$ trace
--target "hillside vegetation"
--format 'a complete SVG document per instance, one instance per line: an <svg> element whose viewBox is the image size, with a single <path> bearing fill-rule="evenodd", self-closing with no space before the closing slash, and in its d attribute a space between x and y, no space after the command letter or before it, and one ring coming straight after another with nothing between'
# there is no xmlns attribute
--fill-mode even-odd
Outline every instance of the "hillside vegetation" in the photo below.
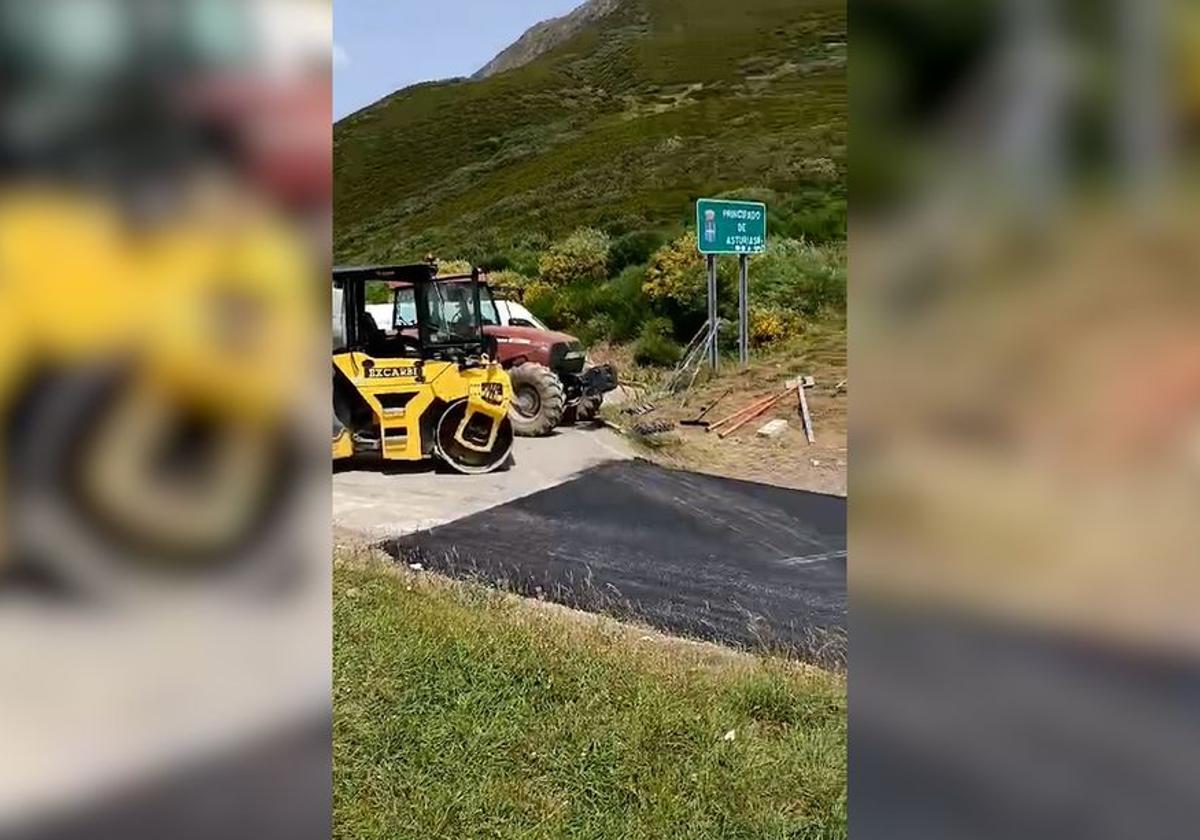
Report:
<svg viewBox="0 0 1200 840"><path fill-rule="evenodd" d="M520 38L473 75L472 79L480 79L522 66L560 45L576 35L589 24L610 13L621 4L622 0L588 0L566 15L540 22L526 31Z"/></svg>
<svg viewBox="0 0 1200 840"><path fill-rule="evenodd" d="M336 255L340 263L419 259L429 252L481 262L525 263L524 272L534 271L543 250L580 228L594 228L614 238L637 231L673 240L689 226L696 197L727 194L764 199L771 205L771 235L820 244L845 237L846 19L844 0L622 0L611 12L587 22L576 34L524 65L477 80L462 79L410 87L338 123L335 129Z"/></svg>

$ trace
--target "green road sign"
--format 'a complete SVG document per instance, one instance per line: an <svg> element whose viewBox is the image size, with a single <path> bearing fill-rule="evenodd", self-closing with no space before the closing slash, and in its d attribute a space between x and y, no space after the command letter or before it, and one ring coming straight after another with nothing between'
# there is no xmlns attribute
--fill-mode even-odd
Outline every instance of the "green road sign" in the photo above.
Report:
<svg viewBox="0 0 1200 840"><path fill-rule="evenodd" d="M699 199L696 204L697 216L697 238L700 252L704 254L753 254L762 252L766 249L767 233L766 221L767 209L764 203L710 199Z"/></svg>

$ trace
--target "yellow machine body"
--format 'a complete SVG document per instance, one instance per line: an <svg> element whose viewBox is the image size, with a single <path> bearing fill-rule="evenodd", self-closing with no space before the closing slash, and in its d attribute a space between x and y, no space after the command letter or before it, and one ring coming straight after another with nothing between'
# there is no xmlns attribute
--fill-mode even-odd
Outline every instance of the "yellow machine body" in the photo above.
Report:
<svg viewBox="0 0 1200 840"><path fill-rule="evenodd" d="M450 432L457 443L471 451L490 452L495 446L511 403L512 391L508 376L499 364L485 359L480 367L463 368L453 362L429 361L407 358L374 358L361 352L345 352L333 356L333 364L353 386L372 411L379 428L379 454L386 460L416 461L439 453L438 428L442 414L453 404L466 401L466 411ZM332 455L335 460L356 455L356 449L351 431L342 428L332 441ZM481 429L481 434L470 434L474 422Z"/></svg>
<svg viewBox="0 0 1200 840"><path fill-rule="evenodd" d="M169 216L134 223L109 200L77 192L15 191L0 195L0 428L20 455L29 445L15 440L13 420L48 386L118 370L120 383L99 408L90 408L62 427L52 445L66 451L86 437L84 452L71 451L75 488L54 504L56 527L41 526L32 536L48 542L35 549L45 554L129 557L151 544L163 547L158 555L173 556L191 551L226 553L238 533L248 532L266 487L265 472L282 430L293 425L299 395L313 368L295 362L310 357L319 320L311 287L312 267L305 248L285 224L234 196L210 196ZM154 448L183 423L199 417L216 435L205 492L193 485L174 494L153 483ZM19 500L28 477L15 477L0 448L0 511ZM86 512L78 516L67 495L87 495ZM136 535L125 544L105 541L109 532ZM0 560L12 535L0 523ZM71 531L71 549L60 549L54 539ZM33 439L45 450L48 434L37 428ZM8 526L21 520L20 513L9 513Z"/></svg>
<svg viewBox="0 0 1200 840"><path fill-rule="evenodd" d="M450 282L438 277L435 265L425 264L334 268L332 279L333 332L332 361L333 389L332 456L335 461L360 456L391 461L416 461L435 457L461 473L481 474L504 468L510 461L514 431L509 416L513 393L509 376L494 356L494 343L484 334L478 274ZM367 298L388 294L393 287L411 290L407 303L396 297L390 318L382 324L367 309Z"/></svg>

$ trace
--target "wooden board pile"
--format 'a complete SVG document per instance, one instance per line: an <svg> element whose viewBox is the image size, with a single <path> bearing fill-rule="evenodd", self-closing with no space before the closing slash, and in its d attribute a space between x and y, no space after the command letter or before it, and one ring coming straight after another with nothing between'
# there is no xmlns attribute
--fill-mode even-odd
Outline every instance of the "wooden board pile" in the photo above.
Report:
<svg viewBox="0 0 1200 840"><path fill-rule="evenodd" d="M806 437L810 444L815 444L815 438L805 390L814 387L815 383L812 377L804 377L799 379L788 381L782 391L763 397L748 404L722 419L704 425L707 432L717 432L720 439L724 439L733 434L782 403L786 399L794 395L797 399L799 411L803 420ZM715 403L704 411L706 413L715 407Z"/></svg>

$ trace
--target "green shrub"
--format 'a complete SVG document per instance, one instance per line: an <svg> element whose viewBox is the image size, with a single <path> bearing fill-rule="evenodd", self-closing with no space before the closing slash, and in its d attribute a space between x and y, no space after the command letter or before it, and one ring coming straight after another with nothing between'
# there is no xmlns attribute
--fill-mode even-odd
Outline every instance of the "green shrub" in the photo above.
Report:
<svg viewBox="0 0 1200 840"><path fill-rule="evenodd" d="M802 334L804 325L802 318L796 312L774 306L752 303L749 312L749 338L752 345L759 347L771 344L783 340L793 338Z"/></svg>
<svg viewBox="0 0 1200 840"><path fill-rule="evenodd" d="M643 288L646 272L640 265L630 265L605 285L604 305L606 314L611 318L612 330L608 338L615 342L624 342L631 341L639 335L645 323L653 317L653 311Z"/></svg>
<svg viewBox="0 0 1200 840"><path fill-rule="evenodd" d="M394 294L391 288L385 283L372 281L366 284L365 302L370 305L389 303L393 301Z"/></svg>
<svg viewBox="0 0 1200 840"><path fill-rule="evenodd" d="M648 366L670 367L678 363L682 356L682 347L672 339L673 326L670 320L665 318L657 318L649 321L643 326L640 336L634 347L634 359L637 364Z"/></svg>
<svg viewBox="0 0 1200 840"><path fill-rule="evenodd" d="M534 281L529 277L511 269L489 272L488 281L493 288L502 292L511 289L526 290Z"/></svg>
<svg viewBox="0 0 1200 840"><path fill-rule="evenodd" d="M442 277L471 274L473 266L469 260L459 259L438 260L438 276Z"/></svg>
<svg viewBox="0 0 1200 840"><path fill-rule="evenodd" d="M508 270L512 268L512 260L509 255L502 253L491 253L482 257L478 262L478 267L483 271L494 273Z"/></svg>
<svg viewBox="0 0 1200 840"><path fill-rule="evenodd" d="M706 293L705 259L698 253L695 233L689 232L657 251L647 266L644 292L651 301L670 304L683 309L705 308Z"/></svg>
<svg viewBox="0 0 1200 840"><path fill-rule="evenodd" d="M603 284L591 282L584 282L571 284L557 290L566 307L573 312L580 323L589 319L593 314L603 311Z"/></svg>
<svg viewBox="0 0 1200 840"><path fill-rule="evenodd" d="M609 341L615 330L613 320L609 315L602 313L593 315L574 331L575 336L587 347L602 341Z"/></svg>
<svg viewBox="0 0 1200 840"><path fill-rule="evenodd" d="M844 248L837 246L815 246L799 240L783 239L770 242L767 252L751 261L751 291L753 304L765 308L794 313L808 319L844 312L846 303L846 265Z"/></svg>
<svg viewBox="0 0 1200 840"><path fill-rule="evenodd" d="M496 288L523 288L525 306L551 327L570 332L589 344L600 341L635 342L647 364L671 364L678 359L678 347L693 336L706 319L707 300L704 258L696 252L694 235L687 234L655 250L646 266L629 265L609 280L597 279L594 267L587 277L556 285L511 269L492 272L489 279ZM807 321L844 313L846 300L846 265L844 244L814 245L802 240L774 237L765 254L751 258L751 341L760 347L802 335ZM718 262L721 315L732 324L736 324L737 261L724 258ZM642 239L642 232L624 237L609 248L610 257L622 247L622 240ZM731 342L737 330L729 327L722 334Z"/></svg>
<svg viewBox="0 0 1200 840"><path fill-rule="evenodd" d="M790 237L803 238L811 242L831 242L846 239L848 211L845 198L831 198L824 202L797 213L783 231Z"/></svg>
<svg viewBox="0 0 1200 840"><path fill-rule="evenodd" d="M724 193L719 197L763 202L768 205L768 239L802 239L814 245L844 241L847 233L847 199L836 166L831 160L817 158L796 163L803 182L799 187L785 191L756 188L734 190Z"/></svg>
<svg viewBox="0 0 1200 840"><path fill-rule="evenodd" d="M534 280L526 286L524 299L523 303L535 316L552 327L560 326L555 322L556 316L557 294L555 290L547 284Z"/></svg>
<svg viewBox="0 0 1200 840"><path fill-rule="evenodd" d="M551 241L549 237L544 233L540 231L530 231L515 239L513 244L515 249L536 253L538 253L550 247Z"/></svg>
<svg viewBox="0 0 1200 840"><path fill-rule="evenodd" d="M527 277L537 277L540 257L540 251L529 249L513 249L505 253L510 263L509 269L517 272Z"/></svg>
<svg viewBox="0 0 1200 840"><path fill-rule="evenodd" d="M578 230L543 253L538 264L538 277L552 286L559 287L578 282L599 282L607 277L609 238L601 231L586 228Z"/></svg>
<svg viewBox="0 0 1200 840"><path fill-rule="evenodd" d="M656 313L671 320L675 337L684 340L706 319L707 301L707 285L705 260L698 252L694 233L690 232L656 251L646 268L643 292Z"/></svg>
<svg viewBox="0 0 1200 840"><path fill-rule="evenodd" d="M631 266L614 279L600 283L591 282L575 283L556 289L537 280L542 298L531 310L557 328L573 331L586 343L604 340L616 342L627 342L637 338L646 322L655 316L643 291L644 269L639 266Z"/></svg>
<svg viewBox="0 0 1200 840"><path fill-rule="evenodd" d="M608 215L602 225L603 230L611 237L617 238L634 231L644 228L647 224L646 216L640 212L619 212L615 215Z"/></svg>
<svg viewBox="0 0 1200 840"><path fill-rule="evenodd" d="M646 264L654 254L665 243L662 235L653 231L635 231L626 234L612 242L608 254L608 272L610 277L618 275L621 271L630 266L638 266Z"/></svg>

